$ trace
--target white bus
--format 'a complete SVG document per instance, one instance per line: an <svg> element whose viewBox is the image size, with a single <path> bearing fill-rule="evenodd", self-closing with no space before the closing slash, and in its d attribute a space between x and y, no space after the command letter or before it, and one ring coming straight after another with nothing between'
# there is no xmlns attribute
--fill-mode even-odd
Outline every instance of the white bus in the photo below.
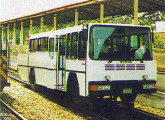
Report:
<svg viewBox="0 0 165 120"><path fill-rule="evenodd" d="M115 99L119 96L123 101L134 101L137 95L143 93L149 93L156 92L156 80L157 76L156 63L153 59L152 52L151 33L149 27L137 26L129 25L107 24L87 24L74 27L42 33L31 35L29 41L29 53L25 54L19 54L18 59L18 71L21 78L23 82L29 83L34 90L36 85L40 85L44 86L48 88L61 90L73 95L87 96L98 97L110 96Z"/></svg>

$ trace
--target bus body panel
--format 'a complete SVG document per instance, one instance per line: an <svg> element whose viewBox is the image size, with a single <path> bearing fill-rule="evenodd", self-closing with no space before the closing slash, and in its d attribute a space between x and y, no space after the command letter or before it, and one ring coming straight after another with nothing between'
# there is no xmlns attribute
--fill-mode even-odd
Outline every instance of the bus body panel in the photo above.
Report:
<svg viewBox="0 0 165 120"><path fill-rule="evenodd" d="M18 73L21 78L22 81L25 82L29 82L29 57L28 59L29 55L28 53L24 54L26 53L21 53L19 54L18 55Z"/></svg>
<svg viewBox="0 0 165 120"><path fill-rule="evenodd" d="M101 94L104 95L104 93L113 94L118 92L118 88L122 89L125 87L135 87L132 89L136 89L136 84L139 88L137 90L141 90L141 92L135 91L137 93L144 93L143 88L143 84L148 83L146 84L155 83L156 79L156 62L153 60L112 60L114 59L106 60L97 59L98 54L93 55L96 59L92 59L90 55L91 39L90 41L91 30L94 24L88 24L88 38L87 43L86 58L83 60L77 59L79 58L71 59L65 58L66 51L65 49L65 54L60 52L60 45L57 41L63 40L59 37L69 34L82 31L84 27L83 25L76 27L68 28L60 30L43 33L32 35L30 39L45 37L50 38L55 38L54 43L54 50L50 58L50 54L48 51L44 52L31 52L27 55L19 57L19 73L22 78L28 81L29 77L30 69L34 68L36 79L36 83L47 87L53 89L57 89L67 91L67 87L68 77L70 74L74 74L77 79L79 87L79 95L83 96L87 96L94 93L94 85L92 89L90 85L98 84L102 85L106 84L106 86L102 86L106 89L110 89L109 85L114 85L113 89L108 91L104 90L101 91ZM98 51L102 49L99 45L104 43L104 39L98 37L96 41L99 43L92 43L95 45L98 44L98 50L95 46L94 50ZM137 37L135 36L130 37L131 33L127 35L127 41L135 39L135 41L141 37L146 37L144 36ZM123 29L118 29L116 35L116 41ZM129 25L111 25L114 27L128 27ZM106 27L112 24L99 24L99 26L105 25ZM141 27L130 25L133 28L134 27L140 28ZM138 50L137 54L143 51ZM112 28L112 35L114 31L115 32ZM112 93L114 89L116 92ZM66 43L66 37L64 41ZM114 42L117 46L117 42ZM27 70L27 74L24 74ZM103 29L100 29L100 33L101 31ZM133 42L129 44L134 44ZM142 27L144 29L146 28ZM109 34L104 34L107 35ZM78 42L77 45L78 47ZM52 56L53 53L53 58Z"/></svg>

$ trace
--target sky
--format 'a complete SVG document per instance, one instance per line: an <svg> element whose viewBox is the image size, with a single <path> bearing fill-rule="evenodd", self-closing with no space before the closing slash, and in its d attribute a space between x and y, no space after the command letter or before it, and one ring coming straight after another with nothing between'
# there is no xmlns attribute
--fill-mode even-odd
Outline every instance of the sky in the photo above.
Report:
<svg viewBox="0 0 165 120"><path fill-rule="evenodd" d="M23 16L32 14L46 10L49 10L50 9L59 7L71 4L80 2L85 1L87 0L0 0L0 22L16 18L21 17Z"/></svg>

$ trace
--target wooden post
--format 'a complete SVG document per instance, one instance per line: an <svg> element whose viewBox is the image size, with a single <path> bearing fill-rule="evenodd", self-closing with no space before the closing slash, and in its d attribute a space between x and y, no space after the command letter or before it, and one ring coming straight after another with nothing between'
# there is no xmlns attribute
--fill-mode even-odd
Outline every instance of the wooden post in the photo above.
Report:
<svg viewBox="0 0 165 120"><path fill-rule="evenodd" d="M133 2L135 3L133 3L134 7L134 15L133 24L136 25L138 24L138 0L134 0Z"/></svg>
<svg viewBox="0 0 165 120"><path fill-rule="evenodd" d="M40 25L40 32L43 32L43 26L44 20L43 16L41 16Z"/></svg>
<svg viewBox="0 0 165 120"><path fill-rule="evenodd" d="M32 33L33 20L31 18L30 21L30 26L29 35L33 34Z"/></svg>
<svg viewBox="0 0 165 120"><path fill-rule="evenodd" d="M75 26L78 26L78 11L79 10L75 9Z"/></svg>
<svg viewBox="0 0 165 120"><path fill-rule="evenodd" d="M23 45L23 21L22 19L21 24L20 37L20 45Z"/></svg>
<svg viewBox="0 0 165 120"><path fill-rule="evenodd" d="M13 35L12 44L15 45L16 45L16 22L14 22L13 25Z"/></svg>
<svg viewBox="0 0 165 120"><path fill-rule="evenodd" d="M100 23L103 23L104 17L104 4L100 4Z"/></svg>
<svg viewBox="0 0 165 120"><path fill-rule="evenodd" d="M3 28L4 28L3 24L1 30L2 31L1 34L2 43L2 47L3 47L4 35L3 37L4 32Z"/></svg>
<svg viewBox="0 0 165 120"><path fill-rule="evenodd" d="M57 16L58 15L54 14L54 30L57 30Z"/></svg>
<svg viewBox="0 0 165 120"><path fill-rule="evenodd" d="M7 38L9 41L9 34L10 26L8 22L7 33Z"/></svg>

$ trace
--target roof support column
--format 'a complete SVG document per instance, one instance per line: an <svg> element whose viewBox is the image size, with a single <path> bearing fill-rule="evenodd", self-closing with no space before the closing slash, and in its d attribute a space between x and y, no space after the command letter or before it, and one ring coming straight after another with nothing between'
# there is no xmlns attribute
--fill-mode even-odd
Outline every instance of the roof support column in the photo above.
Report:
<svg viewBox="0 0 165 120"><path fill-rule="evenodd" d="M41 16L40 25L40 32L43 32L43 24L44 20L43 16Z"/></svg>
<svg viewBox="0 0 165 120"><path fill-rule="evenodd" d="M100 23L103 23L104 17L104 4L100 4Z"/></svg>
<svg viewBox="0 0 165 120"><path fill-rule="evenodd" d="M4 36L3 35L4 34L4 29L3 30L4 26L2 25L2 28L1 28L1 40L2 40L1 44L2 43L2 47L3 47ZM3 49L3 48L2 49Z"/></svg>
<svg viewBox="0 0 165 120"><path fill-rule="evenodd" d="M34 20L30 19L30 24L29 35L33 34L32 33L33 21Z"/></svg>
<svg viewBox="0 0 165 120"><path fill-rule="evenodd" d="M138 0L133 0L134 10L134 15L133 24L136 25L138 24Z"/></svg>
<svg viewBox="0 0 165 120"><path fill-rule="evenodd" d="M57 30L57 16L58 15L54 14L54 30Z"/></svg>
<svg viewBox="0 0 165 120"><path fill-rule="evenodd" d="M14 22L13 25L13 34L12 45L16 45L16 22Z"/></svg>
<svg viewBox="0 0 165 120"><path fill-rule="evenodd" d="M20 37L20 45L23 45L23 21L22 19L21 24Z"/></svg>
<svg viewBox="0 0 165 120"><path fill-rule="evenodd" d="M10 26L8 22L7 33L7 38L9 41L9 31L10 27L9 29Z"/></svg>
<svg viewBox="0 0 165 120"><path fill-rule="evenodd" d="M79 10L75 9L75 26L78 26L78 11Z"/></svg>

